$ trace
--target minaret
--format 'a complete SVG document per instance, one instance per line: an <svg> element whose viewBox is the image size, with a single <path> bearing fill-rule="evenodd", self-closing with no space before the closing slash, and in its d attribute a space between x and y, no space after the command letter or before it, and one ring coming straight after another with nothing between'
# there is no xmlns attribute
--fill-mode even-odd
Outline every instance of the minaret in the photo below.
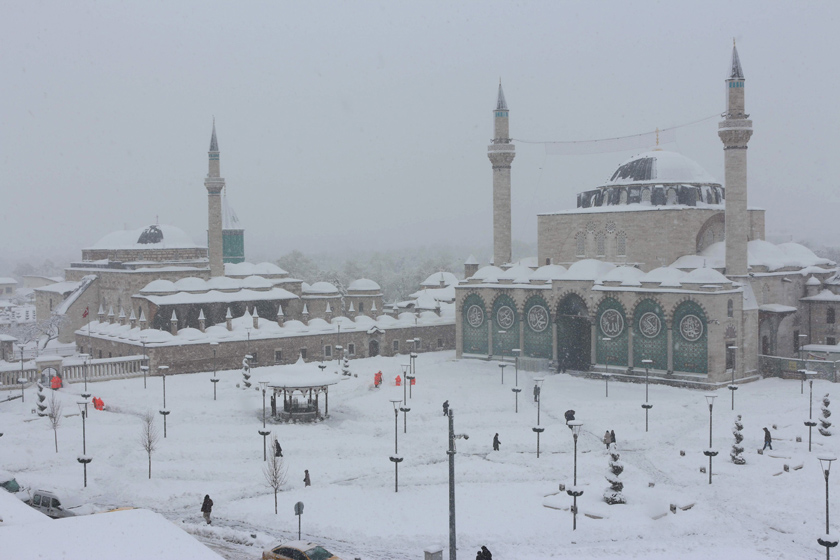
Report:
<svg viewBox="0 0 840 560"><path fill-rule="evenodd" d="M726 250L725 271L726 276L746 276L748 271L748 251L749 217L747 211L747 144L753 132L752 123L745 111L744 78L737 50L733 42L733 46L730 76L726 81L727 87L727 106L723 122L719 123L719 136L724 144L725 220L725 246Z"/></svg>
<svg viewBox="0 0 840 560"><path fill-rule="evenodd" d="M491 161L493 172L493 218L494 264L500 267L511 262L511 164L515 156L515 148L511 143L509 132L508 109L500 80L496 107L494 111L494 137L488 147L488 157Z"/></svg>
<svg viewBox="0 0 840 560"><path fill-rule="evenodd" d="M225 180L220 177L220 169L219 152L216 135L214 118L209 153L209 169L205 184L208 194L208 253L211 277L224 276L222 224L222 208L221 193L225 186Z"/></svg>

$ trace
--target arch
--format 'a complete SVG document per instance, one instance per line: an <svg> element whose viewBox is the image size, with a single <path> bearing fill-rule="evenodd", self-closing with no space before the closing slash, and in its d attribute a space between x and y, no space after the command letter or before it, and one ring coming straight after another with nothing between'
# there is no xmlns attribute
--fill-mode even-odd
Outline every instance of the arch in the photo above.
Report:
<svg viewBox="0 0 840 560"><path fill-rule="evenodd" d="M829 324L834 324L836 319L835 309L832 307L827 307L826 312L826 323Z"/></svg>
<svg viewBox="0 0 840 560"><path fill-rule="evenodd" d="M551 359L552 355L552 334L550 313L548 305L542 296L534 295L527 300L524 306L523 320L525 323L522 356Z"/></svg>
<svg viewBox="0 0 840 560"><path fill-rule="evenodd" d="M512 349L519 347L519 314L513 298L506 294L500 294L494 301L492 310L493 344L493 355L512 356L513 354Z"/></svg>
<svg viewBox="0 0 840 560"><path fill-rule="evenodd" d="M488 335L489 321L487 320L486 307L483 300L479 295L472 293L465 298L462 308L462 320L463 350L465 353L478 354L488 354Z"/></svg>
<svg viewBox="0 0 840 560"><path fill-rule="evenodd" d="M368 357L374 357L379 355L380 351L379 341L375 339L369 340Z"/></svg>
<svg viewBox="0 0 840 560"><path fill-rule="evenodd" d="M672 325L674 330L672 338L673 367L675 371L704 374L708 374L708 340L707 317L705 312L699 304L691 300L685 300L674 309Z"/></svg>
<svg viewBox="0 0 840 560"><path fill-rule="evenodd" d="M656 369L667 369L667 331L664 311L659 303L652 299L647 298L640 301L635 307L633 321L634 336L633 341L633 367L643 368L647 365L641 361L649 358L653 362L650 367Z"/></svg>
<svg viewBox="0 0 840 560"><path fill-rule="evenodd" d="M589 317L589 311L584 299L578 294L574 292L568 292L557 304L556 320L558 357L562 355L565 359L567 368L579 370L588 370L591 363L591 323Z"/></svg>
<svg viewBox="0 0 840 560"><path fill-rule="evenodd" d="M724 212L719 212L711 216L701 227L696 236L696 253L699 254L714 243L724 241L725 237L725 216Z"/></svg>
<svg viewBox="0 0 840 560"><path fill-rule="evenodd" d="M576 256L580 257L585 256L585 246L586 236L584 232L580 231L575 234L575 238Z"/></svg>
<svg viewBox="0 0 840 560"><path fill-rule="evenodd" d="M616 256L626 256L626 245L627 236L625 231L619 231L616 235Z"/></svg>
<svg viewBox="0 0 840 560"><path fill-rule="evenodd" d="M611 297L606 297L599 303L596 315L597 328L596 353L596 362L610 366L628 366L629 330L626 319L626 315L623 305L617 300Z"/></svg>
<svg viewBox="0 0 840 560"><path fill-rule="evenodd" d="M619 200L619 204L624 205L628 204L628 194L627 189L623 188L620 191Z"/></svg>
<svg viewBox="0 0 840 560"><path fill-rule="evenodd" d="M651 202L651 189L649 188L642 188L641 195L641 203L646 204L650 204Z"/></svg>
<svg viewBox="0 0 840 560"><path fill-rule="evenodd" d="M727 317L729 318L733 318L734 316L734 303L732 299L727 300Z"/></svg>
<svg viewBox="0 0 840 560"><path fill-rule="evenodd" d="M668 188L666 192L666 205L678 205L678 199L677 190L674 188Z"/></svg>
<svg viewBox="0 0 840 560"><path fill-rule="evenodd" d="M596 254L598 257L602 257L606 255L606 240L604 232L598 232L595 237L596 241Z"/></svg>

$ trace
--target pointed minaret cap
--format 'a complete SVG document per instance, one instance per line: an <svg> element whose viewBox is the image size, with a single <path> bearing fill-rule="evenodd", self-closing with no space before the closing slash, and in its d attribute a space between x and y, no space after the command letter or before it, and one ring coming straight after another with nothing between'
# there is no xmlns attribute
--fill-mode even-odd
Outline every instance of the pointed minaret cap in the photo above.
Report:
<svg viewBox="0 0 840 560"><path fill-rule="evenodd" d="M205 316L202 308L201 310L200 308L200 313L198 319L201 320L205 320Z"/></svg>
<svg viewBox="0 0 840 560"><path fill-rule="evenodd" d="M100 304L99 311L98 310L98 315L104 315L105 313L104 309L103 304Z"/></svg>
<svg viewBox="0 0 840 560"><path fill-rule="evenodd" d="M464 264L469 265L478 265L479 263L475 256L471 254L470 254L466 261L465 260Z"/></svg>
<svg viewBox="0 0 840 560"><path fill-rule="evenodd" d="M141 308L139 320L142 322L145 322L146 320L144 312L145 311Z"/></svg>
<svg viewBox="0 0 840 560"><path fill-rule="evenodd" d="M733 40L733 46L731 66L731 72L730 79L744 79L744 77L742 69L734 39Z"/></svg>
<svg viewBox="0 0 840 560"><path fill-rule="evenodd" d="M114 314L113 306L110 306L109 309L108 317L112 317L116 314Z"/></svg>
<svg viewBox="0 0 840 560"><path fill-rule="evenodd" d="M307 306L307 305L305 302L302 312L302 314L306 314L307 315L309 314Z"/></svg>
<svg viewBox="0 0 840 560"><path fill-rule="evenodd" d="M213 122L212 132L209 151L213 152L217 152L219 151L216 134L215 123L215 116Z"/></svg>
<svg viewBox="0 0 840 560"><path fill-rule="evenodd" d="M376 302L374 301L371 306L371 311L372 313L377 311Z"/></svg>
<svg viewBox="0 0 840 560"><path fill-rule="evenodd" d="M508 111L508 108L503 91L500 77L499 85L497 102L496 111Z"/></svg>
<svg viewBox="0 0 840 560"><path fill-rule="evenodd" d="M325 313L332 313L332 310L329 302L327 302Z"/></svg>
<svg viewBox="0 0 840 560"><path fill-rule="evenodd" d="M172 317L171 316L171 321L177 321L177 316L175 310L173 310Z"/></svg>
<svg viewBox="0 0 840 560"><path fill-rule="evenodd" d="M231 311L229 306L226 313L225 319L232 319L232 316Z"/></svg>
<svg viewBox="0 0 840 560"><path fill-rule="evenodd" d="M278 306L277 318L278 317L283 317L284 315L283 311L282 306Z"/></svg>
<svg viewBox="0 0 840 560"><path fill-rule="evenodd" d="M129 317L129 320L134 321L136 320L136 316L134 311L132 307L131 313Z"/></svg>
<svg viewBox="0 0 840 560"><path fill-rule="evenodd" d="M347 310L351 313L355 312L354 306L352 300L350 303L349 310Z"/></svg>
<svg viewBox="0 0 840 560"><path fill-rule="evenodd" d="M119 314L118 318L124 319L126 316L123 308L121 306Z"/></svg>

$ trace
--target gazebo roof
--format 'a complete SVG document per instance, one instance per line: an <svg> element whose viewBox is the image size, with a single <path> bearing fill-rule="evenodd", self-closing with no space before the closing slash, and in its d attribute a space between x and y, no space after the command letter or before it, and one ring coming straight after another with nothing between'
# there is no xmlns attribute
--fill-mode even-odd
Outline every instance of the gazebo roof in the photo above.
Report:
<svg viewBox="0 0 840 560"><path fill-rule="evenodd" d="M297 371L281 371L271 374L272 381L269 382L268 387L279 389L295 390L299 389L324 388L330 385L338 384L341 380L341 376L333 374L326 374L319 372ZM263 369L259 374L263 374Z"/></svg>

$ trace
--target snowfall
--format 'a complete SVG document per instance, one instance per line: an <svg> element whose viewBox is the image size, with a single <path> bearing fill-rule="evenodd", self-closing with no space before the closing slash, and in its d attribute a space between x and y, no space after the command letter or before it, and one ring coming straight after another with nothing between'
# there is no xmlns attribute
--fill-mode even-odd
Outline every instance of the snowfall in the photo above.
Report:
<svg viewBox="0 0 840 560"><path fill-rule="evenodd" d="M713 409L713 483L709 485L708 460L710 417L705 392L657 385L649 387L649 431L645 431L645 384L609 381L583 378L572 375L518 371L518 398L514 364L501 369L496 361L456 360L452 352L419 354L407 412L397 415L399 486L395 493L395 415L391 400L403 398L405 386L394 386L406 356L351 360L351 377L341 375L338 361L329 362L326 372L340 380L329 388L329 418L313 424L267 424L282 446L287 480L278 496L278 514L263 472L263 398L256 381L276 382L286 374L322 376L317 363L252 369L252 388L243 390L241 371L222 371L214 401L212 372L166 377L167 437L159 440L149 480L147 455L140 443L141 415L152 410L162 437L163 378L135 378L89 383L89 392L105 401L106 411L90 410L86 431L88 485L83 488L82 421L77 405L84 385L70 384L57 392L65 411L58 429L58 453L48 419L35 415L36 388L26 389L25 401L0 402L0 470L9 472L24 486L78 495L99 510L130 506L155 511L227 559L256 559L271 542L297 539L299 520L303 539L319 543L343 559L419 559L438 546L448 558L449 520L448 422L441 405L447 399L453 412L455 433L470 437L456 439L455 488L458 554L470 560L484 544L496 559L601 558L822 558L826 553L816 540L825 534L825 481L817 456L839 454L840 432L828 438L813 430L813 452L808 451L809 386L797 380L765 379L738 387L732 411L730 390L719 389ZM43 558L75 558L79 549L41 529L33 539L9 538L24 525L0 526L0 558ZM615 431L627 504L610 506L603 501L609 457L602 436L610 429ZM583 425L577 447L577 485L584 493L578 500L577 529L573 531L572 499L558 485L573 486L574 441L563 414L572 408ZM734 465L729 456L735 415L742 415L746 465ZM813 416L818 420L822 396L833 390L828 380L813 383ZM535 431L539 411L532 392L537 377L542 377L539 458ZM212 524L206 525L199 510L205 493L213 498ZM764 426L773 433L773 451L760 452ZM840 467L830 478L833 500L839 500ZM138 535L153 528L141 514L133 519ZM121 558L141 558L143 552L126 547ZM373 386L374 373L381 371L386 382L379 389ZM304 488L304 470L308 468L313 485ZM499 452L491 448L496 432L502 444ZM304 502L302 517L293 513L296 502ZM89 551L103 537L88 536ZM0 400L15 395L15 390L0 391Z"/></svg>

